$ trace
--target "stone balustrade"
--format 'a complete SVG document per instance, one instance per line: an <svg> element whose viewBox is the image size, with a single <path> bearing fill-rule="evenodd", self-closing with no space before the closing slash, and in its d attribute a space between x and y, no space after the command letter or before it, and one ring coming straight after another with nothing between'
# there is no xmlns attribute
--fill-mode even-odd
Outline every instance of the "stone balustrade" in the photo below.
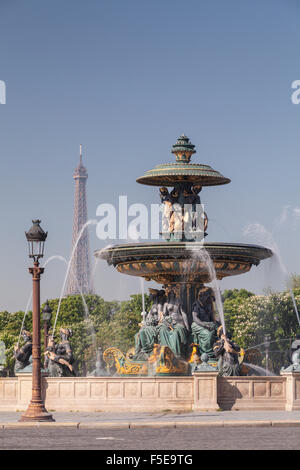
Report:
<svg viewBox="0 0 300 470"><path fill-rule="evenodd" d="M197 372L193 376L181 377L87 377L64 378L43 377L43 392L47 409L54 411L138 411L185 411L194 410L213 411L218 409L229 410L300 410L300 372L282 372L281 376L218 377L216 372ZM21 374L16 377L0 378L0 411L18 411L25 410L31 398L31 374Z"/></svg>

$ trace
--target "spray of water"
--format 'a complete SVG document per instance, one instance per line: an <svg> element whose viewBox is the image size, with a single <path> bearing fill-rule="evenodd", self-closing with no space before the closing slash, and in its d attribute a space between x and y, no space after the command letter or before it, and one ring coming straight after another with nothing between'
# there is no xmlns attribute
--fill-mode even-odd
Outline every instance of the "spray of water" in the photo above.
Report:
<svg viewBox="0 0 300 470"><path fill-rule="evenodd" d="M263 225L258 223L249 224L244 231L244 236L251 236L256 238L259 242L264 244L273 251L274 257L277 262L283 277L288 288L290 292L295 312L298 322L300 327L300 321L299 314L294 295L292 289L290 285L288 272L286 267L282 259L279 248L272 235ZM286 215L284 214L281 218L281 220L285 220Z"/></svg>
<svg viewBox="0 0 300 470"><path fill-rule="evenodd" d="M90 330L92 339L93 346L96 352L97 349L96 342L96 334L93 323L92 322L89 317L89 312L87 304L84 296L80 288L80 286L77 277L75 277L75 281L77 285L77 287L81 296L84 308L85 316L85 320L89 325ZM68 262L64 257L55 255L48 259L44 266L46 266L46 264L53 259L58 259L62 261L68 266Z"/></svg>
<svg viewBox="0 0 300 470"><path fill-rule="evenodd" d="M64 294L65 289L71 266L72 261L76 251L77 246L85 230L88 226L93 224L94 225L98 223L99 222L95 219L91 219L85 223L82 227L79 233L76 241L73 247L72 251L67 268L65 278L63 283L56 314L53 329L53 337L55 332L57 320L60 309L62 298Z"/></svg>
<svg viewBox="0 0 300 470"><path fill-rule="evenodd" d="M19 344L26 317L29 310L32 299L32 290L29 296L25 311L23 318L21 327L18 339L17 346L18 348L19 346ZM46 260L42 267L45 268L51 261L56 260L56 259L64 262L67 263L66 259L62 256L58 255L53 255Z"/></svg>
<svg viewBox="0 0 300 470"><path fill-rule="evenodd" d="M247 366L251 368L253 370L258 373L259 376L274 376L275 374L268 370L262 367L255 365L251 363L245 363L244 361L245 366Z"/></svg>
<svg viewBox="0 0 300 470"><path fill-rule="evenodd" d="M95 258L95 260L93 268L91 275L91 279L93 286L94 284L95 276L97 268L98 268L98 264L101 258L102 253L111 248L114 246L112 244L108 244L103 248L97 251L97 255ZM112 253L110 258L112 263L113 263L114 255L114 253Z"/></svg>
<svg viewBox="0 0 300 470"><path fill-rule="evenodd" d="M202 245L197 251L193 252L192 258L192 262L195 261L201 261L205 266L208 272L209 277L209 281L211 284L212 289L214 293L216 305L219 316L223 329L224 334L226 335L226 330L224 314L222 299L219 285L218 280L216 274L214 263L204 245ZM189 269L189 263L187 263L186 268Z"/></svg>
<svg viewBox="0 0 300 470"><path fill-rule="evenodd" d="M76 284L82 299L85 315L85 320L88 325L89 326L92 340L93 347L95 351L95 354L97 354L96 334L94 326L89 316L89 310L84 296L80 288L80 286L77 277L75 277ZM67 261L66 264L68 264Z"/></svg>
<svg viewBox="0 0 300 470"><path fill-rule="evenodd" d="M142 276L140 279L141 288L142 298L142 312L141 314L143 318L143 323L145 323L146 314L145 305L145 294L144 279Z"/></svg>
<svg viewBox="0 0 300 470"><path fill-rule="evenodd" d="M277 343L287 341L291 341L291 339L289 338L285 338L280 340L275 340L262 343L252 346L246 349L245 348L245 352L250 351L248 350L259 348L261 346L265 346L266 344Z"/></svg>
<svg viewBox="0 0 300 470"><path fill-rule="evenodd" d="M94 277L98 266L99 258L97 257L96 256L93 268L91 275L91 279L94 286Z"/></svg>
<svg viewBox="0 0 300 470"><path fill-rule="evenodd" d="M59 310L61 301L65 286L67 277L68 277L72 259L74 255L77 245L85 229L88 225L97 223L97 220L90 220L82 227L75 245L68 264L67 260L63 256L59 255L54 255L48 258L43 265L44 269L52 260L59 260L64 262L67 266L67 270L65 278L62 292L55 320L53 331L53 337L54 333ZM87 322L89 322L91 333L93 345L96 351L96 335L95 331L94 326L90 320L89 316L89 312L87 304L83 294L80 289L77 277L76 280L77 286L81 295L85 313L85 318ZM20 340L26 317L28 313L32 299L32 291L28 299L28 300L22 322L17 344L17 347L19 347ZM97 260L95 264L93 273L94 273L97 265Z"/></svg>
<svg viewBox="0 0 300 470"><path fill-rule="evenodd" d="M27 314L29 310L32 299L32 291L30 295L31 296L29 296L25 311L23 318L19 335L17 345L18 348L22 332L24 328L24 325Z"/></svg>
<svg viewBox="0 0 300 470"><path fill-rule="evenodd" d="M84 296L81 290L80 291L80 286L77 277L75 277L76 284L81 296L84 308L86 321L90 323L91 333L93 341L94 346L96 347L95 336L95 332L94 327L92 323L89 318L89 312L87 304ZM43 267L44 267L51 261L55 259L61 260L62 261L67 265L68 265L68 261L63 256L57 255L51 256L53 257L48 258Z"/></svg>

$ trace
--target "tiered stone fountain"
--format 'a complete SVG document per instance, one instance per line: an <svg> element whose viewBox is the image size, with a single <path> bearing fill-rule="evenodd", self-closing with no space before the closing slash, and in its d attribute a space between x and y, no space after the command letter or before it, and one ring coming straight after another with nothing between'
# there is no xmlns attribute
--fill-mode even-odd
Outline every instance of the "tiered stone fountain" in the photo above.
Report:
<svg viewBox="0 0 300 470"><path fill-rule="evenodd" d="M163 301L156 299L156 312L159 318L155 323L147 322L159 331L159 326L174 309L185 313L184 325L189 331L193 321L193 312L197 299L201 298L201 292L210 292L212 299L207 305L213 305L213 292L204 287L204 283L212 282L214 276L219 280L225 277L247 273L253 265L257 266L262 260L272 256L272 251L262 246L236 243L209 242L205 241L208 219L200 204L199 194L203 187L227 184L231 181L208 165L192 163L191 156L197 151L186 136L181 135L171 150L176 158L175 162L157 166L136 180L138 183L152 186L160 186L160 199L164 206L164 214L162 226L162 235L164 239L160 242L134 243L119 245L95 252L95 256L105 260L116 268L120 273L155 281L162 286L165 296ZM149 332L152 337L145 355L137 355L137 350L130 356L125 357L121 352L112 348L103 354L108 362L114 360L120 375L136 374L173 375L185 375L190 373L186 365L191 359L192 348L187 348L181 355L168 341L161 341L165 334L152 334L150 327ZM146 324L141 329L140 340L136 337L136 346L144 352L142 347ZM196 347L195 339L190 336L188 342ZM218 326L218 319L214 315L214 320ZM170 292L173 297L168 299ZM169 193L168 187L173 188Z"/></svg>

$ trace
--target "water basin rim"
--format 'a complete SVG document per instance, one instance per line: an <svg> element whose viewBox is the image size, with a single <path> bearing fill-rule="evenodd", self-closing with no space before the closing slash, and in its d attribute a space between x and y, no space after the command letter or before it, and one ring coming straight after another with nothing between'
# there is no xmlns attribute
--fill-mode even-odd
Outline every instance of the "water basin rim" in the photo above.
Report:
<svg viewBox="0 0 300 470"><path fill-rule="evenodd" d="M111 245L106 249L105 247L99 250L94 250L94 255L98 256L103 253L123 249L149 248L151 247L156 248L177 249L185 249L193 251L198 251L199 249L214 248L237 248L256 249L266 251L270 253L270 256L273 255L273 251L269 248L261 245L250 244L229 242L186 242L170 241L168 242L162 241L158 242L148 242L126 243L121 244Z"/></svg>
<svg viewBox="0 0 300 470"><path fill-rule="evenodd" d="M93 254L100 259L105 260L114 264L129 259L132 255L136 260L146 256L149 259L162 256L168 259L185 259L197 254L202 249L206 249L209 254L212 258L225 259L230 258L243 260L252 264L258 264L262 259L270 258L273 254L272 250L259 245L255 245L232 243L218 243L208 242L204 243L190 242L147 242L145 243L134 243L117 245L111 246L106 249L96 250Z"/></svg>

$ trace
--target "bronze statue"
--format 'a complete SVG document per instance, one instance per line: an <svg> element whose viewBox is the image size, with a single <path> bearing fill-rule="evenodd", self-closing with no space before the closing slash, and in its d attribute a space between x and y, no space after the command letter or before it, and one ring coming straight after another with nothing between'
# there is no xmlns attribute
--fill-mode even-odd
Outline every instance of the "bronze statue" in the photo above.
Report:
<svg viewBox="0 0 300 470"><path fill-rule="evenodd" d="M210 359L207 353L203 353L201 356L201 363L198 363L194 369L194 372L216 372L216 371L215 367L211 366L209 363L209 359Z"/></svg>
<svg viewBox="0 0 300 470"><path fill-rule="evenodd" d="M300 349L300 334L296 334L295 338L291 345L290 357L292 358L293 354L298 351L299 353Z"/></svg>
<svg viewBox="0 0 300 470"><path fill-rule="evenodd" d="M201 231L203 231L204 236L207 235L206 232L207 227L208 223L208 218L206 212L202 211L198 212L199 206L201 202L199 194L203 188L199 185L195 184L191 188L192 193L194 197L194 199L192 205L192 224L193 230L196 230L199 226L201 227ZM200 223L199 224L198 219L200 216L203 220L204 221Z"/></svg>
<svg viewBox="0 0 300 470"><path fill-rule="evenodd" d="M172 213L172 204L173 204L171 195L169 193L168 189L165 187L161 187L160 190L160 199L164 206L162 221L162 229L163 233L165 236L169 236L170 232L170 221Z"/></svg>
<svg viewBox="0 0 300 470"><path fill-rule="evenodd" d="M218 339L214 346L214 350L216 358L219 358L218 364L219 374L221 376L241 376L241 366L239 362L238 356L240 351L240 347L233 341L231 340L231 336L228 332L226 336L223 332L223 328L221 325L218 329Z"/></svg>
<svg viewBox="0 0 300 470"><path fill-rule="evenodd" d="M195 197L194 194L187 189L184 189L182 195L183 204L182 211L182 239L184 239L188 240L193 238L193 233L192 235L193 227L193 205Z"/></svg>
<svg viewBox="0 0 300 470"><path fill-rule="evenodd" d="M162 187L159 189L160 193L160 198L162 203L168 202L172 203L171 197L167 188L166 187Z"/></svg>
<svg viewBox="0 0 300 470"><path fill-rule="evenodd" d="M141 328L135 336L135 353L133 357L134 360L147 360L153 351L154 345L158 340L158 325L161 323L163 315L163 306L165 299L165 290L149 289L150 293L150 299L154 302L145 320L145 324L140 324Z"/></svg>
<svg viewBox="0 0 300 470"><path fill-rule="evenodd" d="M174 237L174 232L182 231L182 221L181 206L177 204L178 200L179 194L178 190L174 188L170 194L166 187L160 187L160 195L161 201L164 205L162 224L163 234L169 239Z"/></svg>
<svg viewBox="0 0 300 470"><path fill-rule="evenodd" d="M149 297L153 302L153 304L146 319L146 322L151 320L152 316L156 317L157 315L158 319L158 323L161 323L163 318L163 309L166 298L165 290L163 289L160 290L149 288L150 295Z"/></svg>
<svg viewBox="0 0 300 470"><path fill-rule="evenodd" d="M72 334L72 330L65 328L60 328L61 343L55 344L53 336L50 336L47 349L45 353L46 357L46 365L49 371L49 375L53 377L66 377L75 376L72 364L74 359L71 346L69 340Z"/></svg>
<svg viewBox="0 0 300 470"><path fill-rule="evenodd" d="M22 372L32 372L32 334L26 330L22 330L22 336L24 343L20 349L17 344L14 347L14 357L16 361L15 363L14 370L15 373Z"/></svg>
<svg viewBox="0 0 300 470"><path fill-rule="evenodd" d="M286 369L282 368L283 371L288 372L300 372L300 334L296 334L296 335L295 339L291 345L290 356L290 361L293 363L288 367Z"/></svg>
<svg viewBox="0 0 300 470"><path fill-rule="evenodd" d="M214 314L213 301L215 300L212 289L209 287L202 287L199 291L197 300L192 305L192 321L191 329L193 338L193 342L197 344L200 355L204 353L208 354L209 358L214 358L213 345L217 339L217 330L219 323L215 321Z"/></svg>
<svg viewBox="0 0 300 470"><path fill-rule="evenodd" d="M163 307L163 318L162 323L158 326L159 334L158 332L159 344L162 346L168 346L177 357L184 357L186 356L189 337L190 329L187 316L183 309L182 303L177 297L174 289L169 289L168 298Z"/></svg>
<svg viewBox="0 0 300 470"><path fill-rule="evenodd" d="M163 217L162 222L163 233L168 240L188 240L195 239L195 235L201 238L206 235L206 231L208 220L206 213L198 210L201 203L199 195L202 188L199 184L194 184L194 185L182 183L173 188L173 189L170 193L166 187L160 187L160 197L161 201L164 205ZM200 225L199 218L204 219Z"/></svg>

